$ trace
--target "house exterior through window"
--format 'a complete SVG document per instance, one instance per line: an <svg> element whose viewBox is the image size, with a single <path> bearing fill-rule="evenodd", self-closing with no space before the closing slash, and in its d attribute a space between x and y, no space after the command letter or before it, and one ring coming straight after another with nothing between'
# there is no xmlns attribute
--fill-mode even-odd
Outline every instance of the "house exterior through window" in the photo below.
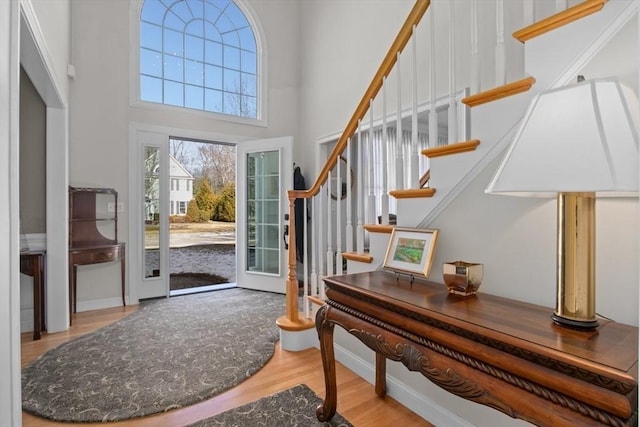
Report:
<svg viewBox="0 0 640 427"><path fill-rule="evenodd" d="M170 192L170 211L171 215L186 215L187 208L189 201L193 199L193 187L192 183L194 178L184 167L181 163L176 160L173 156L169 156L170 162L169 174L171 183ZM182 181L183 185L180 184Z"/></svg>

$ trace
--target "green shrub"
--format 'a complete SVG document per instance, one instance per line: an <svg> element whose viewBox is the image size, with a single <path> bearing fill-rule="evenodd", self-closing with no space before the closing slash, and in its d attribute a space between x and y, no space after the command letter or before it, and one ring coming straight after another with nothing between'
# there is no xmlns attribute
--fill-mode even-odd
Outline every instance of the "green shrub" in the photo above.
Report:
<svg viewBox="0 0 640 427"><path fill-rule="evenodd" d="M236 218L235 211L235 183L230 183L225 186L221 192L217 195L215 207L213 211L213 219L218 221L231 222L235 222Z"/></svg>
<svg viewBox="0 0 640 427"><path fill-rule="evenodd" d="M201 210L198 206L196 199L189 200L187 207L187 211L185 217L185 222L202 222L201 218L202 214Z"/></svg>
<svg viewBox="0 0 640 427"><path fill-rule="evenodd" d="M211 213L214 211L216 203L216 196L213 192L210 185L208 180L205 178L203 178L198 181L197 186L195 197L198 207L200 211L205 211Z"/></svg>

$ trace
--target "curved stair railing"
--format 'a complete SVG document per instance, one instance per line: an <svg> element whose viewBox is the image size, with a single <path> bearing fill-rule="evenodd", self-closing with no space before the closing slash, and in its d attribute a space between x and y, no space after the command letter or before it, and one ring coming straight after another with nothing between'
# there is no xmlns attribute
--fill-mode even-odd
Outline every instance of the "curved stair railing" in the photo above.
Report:
<svg viewBox="0 0 640 427"><path fill-rule="evenodd" d="M393 226L389 195L396 199L434 196L437 190L429 187L430 174L429 159L444 155L464 153L475 150L481 142L470 138L467 109L529 90L535 82L534 77L524 75L524 59L516 41L509 46L505 44L505 7L518 3L514 1L495 0L491 2L472 0L469 12L460 23L453 2L417 0L342 133L336 141L314 183L308 190L288 190L290 224L289 233L288 272L286 282L286 312L276 323L285 331L300 331L313 327L311 303L321 304L324 298L323 275L343 274L347 259L365 263L372 261L365 248L371 229L388 233ZM522 41L600 10L607 0L588 0L567 8L567 1L555 1L557 10L543 10L535 0L521 0L522 30L513 33ZM496 19L495 38L488 41L493 47L484 47L487 29L479 26L479 7L491 7ZM436 18L447 19L447 58L436 57ZM456 81L456 60L459 48L467 49L471 60L466 81ZM489 49L493 51L493 78L484 86L493 86L488 90L483 90L481 53ZM309 212L310 221L302 221L302 229L295 229L295 203L302 204L302 212ZM440 94L436 78L440 65L448 67L445 94ZM456 42L456 28L470 28L471 39L466 47ZM424 73L418 71L417 38L428 66ZM388 113L388 92L395 91L395 112ZM296 249L297 233L303 233L303 250ZM403 104L402 94L411 92L410 106ZM299 306L300 283L303 287L302 312ZM427 83L421 87L418 81L426 76ZM516 51L515 60L511 60L508 52ZM536 14L543 17L533 24ZM515 74L520 76L506 84ZM359 172L354 177L353 168Z"/></svg>

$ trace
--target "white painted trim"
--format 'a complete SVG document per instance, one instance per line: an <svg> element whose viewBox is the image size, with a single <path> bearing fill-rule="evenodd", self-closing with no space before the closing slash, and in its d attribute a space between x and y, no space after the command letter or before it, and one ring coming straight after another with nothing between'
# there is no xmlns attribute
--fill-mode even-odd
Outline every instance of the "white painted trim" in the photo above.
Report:
<svg viewBox="0 0 640 427"><path fill-rule="evenodd" d="M56 75L55 70L40 23L34 10L31 0L19 0L21 8L21 16L20 41L22 45L20 49L20 61L22 66L47 106L49 107L60 108L64 106L66 100L57 84L60 81Z"/></svg>
<svg viewBox="0 0 640 427"><path fill-rule="evenodd" d="M47 107L46 112L46 164L47 168L46 191L47 242L48 276L46 300L47 312L47 325L49 333L66 330L69 324L68 303L68 204L58 202L67 199L68 177L68 121L67 98L63 96L47 44L32 4L30 0L20 0L21 11L20 48L20 60L22 65Z"/></svg>
<svg viewBox="0 0 640 427"><path fill-rule="evenodd" d="M0 2L0 49L3 53L0 57L0 168L3 178L0 187L0 216L3 220L0 225L0 297L0 340L3 344L0 348L0 386L0 426L20 426L22 421L21 403L20 356L20 297L19 286L12 286L19 282L19 190L18 186L19 180L19 57L20 42L19 37L19 4L17 0Z"/></svg>
<svg viewBox="0 0 640 427"><path fill-rule="evenodd" d="M47 179L46 185L47 261L46 324L49 333L64 331L69 327L70 322L68 294L69 290L68 247L68 185L69 181L68 172L68 110L64 108L57 108L47 107L46 149L47 153L46 159Z"/></svg>
<svg viewBox="0 0 640 427"><path fill-rule="evenodd" d="M401 381L387 373L386 384L387 382L387 395L393 398L426 420L433 424L438 426L457 427L473 427L473 425L465 420L459 417L437 404L426 396L407 386ZM375 382L375 367L363 359L339 345L334 344L334 349L336 360L344 365L366 381L373 385ZM425 377L424 381L429 381Z"/></svg>

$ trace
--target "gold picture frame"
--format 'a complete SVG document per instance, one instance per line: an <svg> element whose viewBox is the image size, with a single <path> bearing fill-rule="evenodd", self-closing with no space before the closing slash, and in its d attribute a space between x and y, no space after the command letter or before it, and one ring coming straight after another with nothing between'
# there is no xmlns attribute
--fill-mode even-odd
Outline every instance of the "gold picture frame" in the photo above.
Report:
<svg viewBox="0 0 640 427"><path fill-rule="evenodd" d="M438 234L438 229L394 228L391 235L384 261L383 268L384 270L416 276L428 277L431 267L433 261Z"/></svg>

